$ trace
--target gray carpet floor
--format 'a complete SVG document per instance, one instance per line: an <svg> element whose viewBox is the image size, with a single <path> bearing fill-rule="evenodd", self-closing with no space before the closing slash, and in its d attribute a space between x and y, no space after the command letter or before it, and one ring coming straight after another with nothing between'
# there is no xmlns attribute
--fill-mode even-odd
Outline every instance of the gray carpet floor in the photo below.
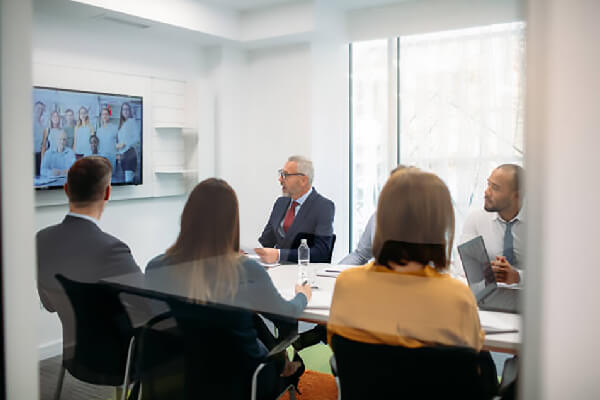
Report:
<svg viewBox="0 0 600 400"><path fill-rule="evenodd" d="M79 381L66 372L60 399L63 400L82 400L95 399L102 400L115 399L115 389L111 387L99 386L89 384ZM52 358L40 361L39 365L40 369L40 400L53 400L58 380L60 370L61 356L57 356Z"/></svg>

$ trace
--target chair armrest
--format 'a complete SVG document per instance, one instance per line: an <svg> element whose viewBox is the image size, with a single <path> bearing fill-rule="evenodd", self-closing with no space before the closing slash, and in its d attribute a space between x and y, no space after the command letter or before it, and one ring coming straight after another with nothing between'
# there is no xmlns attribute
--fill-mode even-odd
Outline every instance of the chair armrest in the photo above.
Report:
<svg viewBox="0 0 600 400"><path fill-rule="evenodd" d="M142 328L143 329L147 329L152 327L162 321L172 317L172 313L169 311L162 313L153 317L146 322Z"/></svg>
<svg viewBox="0 0 600 400"><path fill-rule="evenodd" d="M265 362L268 362L274 360L278 354L285 350L295 342L299 337L298 333L294 333L282 340L274 347L270 350L266 358Z"/></svg>
<svg viewBox="0 0 600 400"><path fill-rule="evenodd" d="M332 354L332 355L330 358L329 362L332 373L334 377L337 377L338 373L337 372L337 363L335 357L336 356Z"/></svg>

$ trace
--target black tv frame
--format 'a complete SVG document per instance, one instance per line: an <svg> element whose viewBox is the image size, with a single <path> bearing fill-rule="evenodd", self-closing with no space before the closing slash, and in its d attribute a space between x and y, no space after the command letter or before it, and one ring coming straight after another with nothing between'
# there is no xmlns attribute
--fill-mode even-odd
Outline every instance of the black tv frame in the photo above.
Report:
<svg viewBox="0 0 600 400"><path fill-rule="evenodd" d="M32 89L43 89L61 91L97 95L117 96L135 99L140 101L142 106L142 115L140 121L140 147L142 150L140 156L140 183L127 183L125 182L113 183L111 179L111 186L140 186L144 184L143 163L143 153L144 131L143 120L145 112L144 111L144 107L143 96L136 96L132 95L103 92L89 91L85 90L69 89L55 87L34 85ZM34 186L35 191L45 191L50 190L63 189L63 186L44 186L38 187ZM35 152L34 157L35 159Z"/></svg>

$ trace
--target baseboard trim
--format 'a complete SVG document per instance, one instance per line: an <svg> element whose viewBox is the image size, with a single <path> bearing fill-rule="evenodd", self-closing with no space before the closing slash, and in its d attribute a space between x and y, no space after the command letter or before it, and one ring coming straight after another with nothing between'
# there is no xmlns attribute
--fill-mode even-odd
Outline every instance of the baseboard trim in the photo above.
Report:
<svg viewBox="0 0 600 400"><path fill-rule="evenodd" d="M61 339L50 342L48 342L39 346L38 351L40 361L43 360L54 357L62 353L62 339Z"/></svg>

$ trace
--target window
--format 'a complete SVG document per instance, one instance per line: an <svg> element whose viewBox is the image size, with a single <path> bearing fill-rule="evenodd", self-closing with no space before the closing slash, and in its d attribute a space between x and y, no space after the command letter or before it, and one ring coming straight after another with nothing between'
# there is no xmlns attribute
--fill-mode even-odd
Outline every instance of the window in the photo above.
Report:
<svg viewBox="0 0 600 400"><path fill-rule="evenodd" d="M352 136L351 229L351 247L355 246L369 217L376 207L377 196L391 169L398 162L431 171L439 175L448 185L455 203L456 222L456 235L460 234L464 219L470 207L481 205L487 176L496 165L509 162L521 163L523 159L523 133L525 46L524 23L505 24L355 43L351 44L351 132Z"/></svg>

